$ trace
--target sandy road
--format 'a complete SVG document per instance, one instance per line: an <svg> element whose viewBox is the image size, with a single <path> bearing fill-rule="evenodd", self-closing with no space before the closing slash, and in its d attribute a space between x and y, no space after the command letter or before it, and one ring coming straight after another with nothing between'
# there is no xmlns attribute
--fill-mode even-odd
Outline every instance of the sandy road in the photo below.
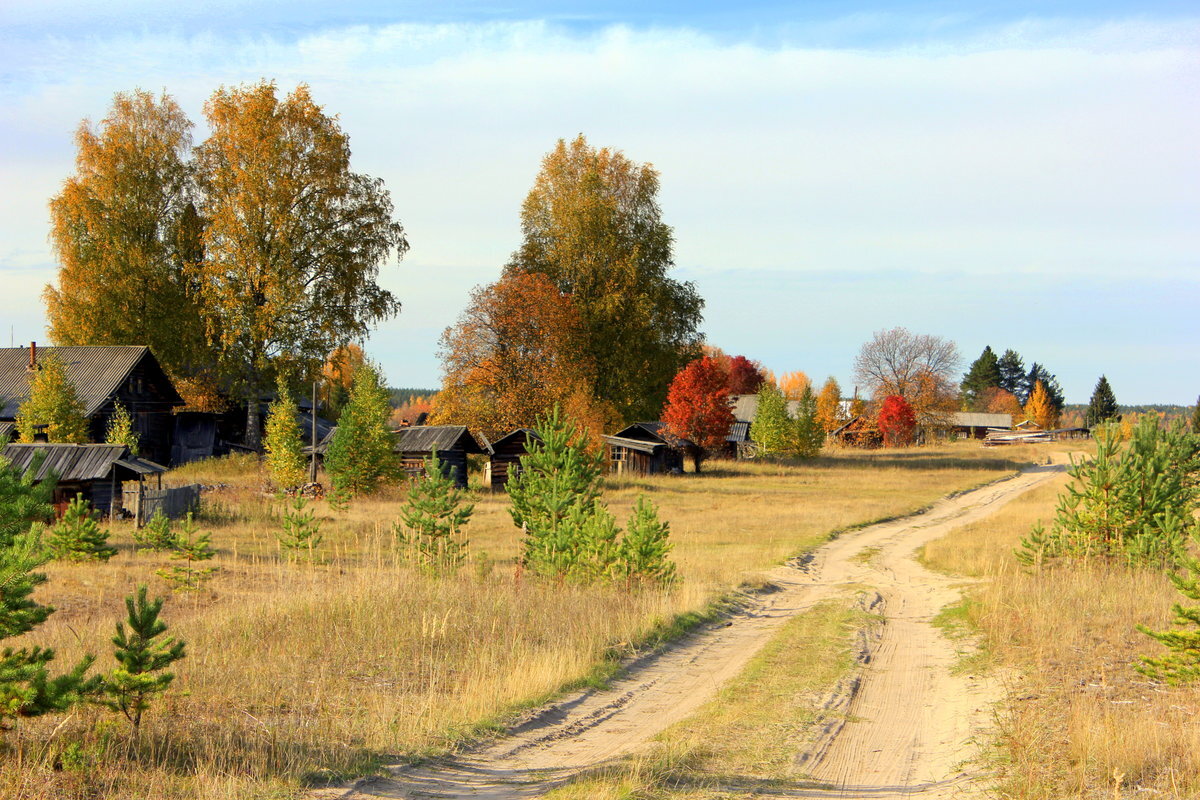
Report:
<svg viewBox="0 0 1200 800"><path fill-rule="evenodd" d="M779 797L867 798L963 798L973 796L971 777L963 768L973 753L969 739L982 728L997 689L976 676L951 675L955 646L929 623L941 608L959 599L958 581L925 570L911 557L917 548L957 526L982 518L1063 468L1035 467L1013 478L940 502L923 514L872 526L828 542L809 557L772 570L767 576L779 589L759 596L751 607L662 651L631 662L609 689L578 691L530 716L500 740L468 754L414 768L395 766L388 777L365 779L348 788L319 790L312 798L522 798L538 796L584 770L632 752L662 730L691 714L742 668L783 623L823 599L844 592L847 584L869 585L879 592L886 621L863 674L829 699L830 713L820 737L797 758L797 770L812 777L775 793Z"/></svg>

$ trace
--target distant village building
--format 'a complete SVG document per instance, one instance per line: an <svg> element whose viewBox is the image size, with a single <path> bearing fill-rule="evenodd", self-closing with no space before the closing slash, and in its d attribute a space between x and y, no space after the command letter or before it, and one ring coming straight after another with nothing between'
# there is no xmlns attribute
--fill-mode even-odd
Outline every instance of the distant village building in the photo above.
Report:
<svg viewBox="0 0 1200 800"><path fill-rule="evenodd" d="M949 418L949 430L963 437L978 439L984 439L990 430L1000 430L1007 431L1012 429L1012 418L1011 414L963 412L955 412Z"/></svg>
<svg viewBox="0 0 1200 800"><path fill-rule="evenodd" d="M72 497L81 496L102 514L109 515L123 507L121 491L123 482L136 480L140 489L144 487L144 478L156 476L161 489L161 474L167 470L162 465L132 455L126 445L92 444L9 444L4 446L0 453L18 471L24 474L32 465L40 452L43 460L33 478L36 483L44 480L52 473L58 477L52 502L61 510Z"/></svg>
<svg viewBox="0 0 1200 800"><path fill-rule="evenodd" d="M615 474L647 475L683 472L685 454L691 454L697 447L689 440L672 436L666 431L664 423L656 421L633 423L615 434L603 437L609 449L609 463L611 471Z"/></svg>
<svg viewBox="0 0 1200 800"><path fill-rule="evenodd" d="M49 353L55 354L65 365L67 379L73 383L89 424L89 435L92 442L104 442L109 421L118 402L128 410L139 438L139 453L151 461L162 464L170 463L175 422L172 411L185 403L147 346L67 346L39 347L32 342L29 348L0 348L0 425L14 422L20 405L30 396L30 377L37 368L38 359Z"/></svg>
<svg viewBox="0 0 1200 800"><path fill-rule="evenodd" d="M494 441L490 446L491 451L486 470L484 483L494 491L505 491L508 480L520 472L520 457L526 455L531 444L543 441L536 431L526 428L519 428Z"/></svg>
<svg viewBox="0 0 1200 800"><path fill-rule="evenodd" d="M467 456L471 454L484 454L488 452L472 435L465 426L447 425L430 426L410 426L393 432L396 440L393 450L400 456L401 466L410 477L424 474L425 462L436 448L439 460L443 462L447 474L452 475L460 488L467 487L468 473Z"/></svg>

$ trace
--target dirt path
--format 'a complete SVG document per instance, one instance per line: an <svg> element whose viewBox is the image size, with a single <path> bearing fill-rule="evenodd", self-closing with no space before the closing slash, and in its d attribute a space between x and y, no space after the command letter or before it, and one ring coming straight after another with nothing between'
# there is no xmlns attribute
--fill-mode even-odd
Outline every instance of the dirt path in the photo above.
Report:
<svg viewBox="0 0 1200 800"><path fill-rule="evenodd" d="M958 582L924 569L911 557L915 549L955 527L991 514L1004 503L1061 471L1062 467L1037 467L1008 480L938 503L929 512L849 533L819 548L812 556L772 570L767 576L780 589L760 596L752 607L661 652L633 662L609 689L579 691L531 716L502 739L472 753L414 768L396 766L389 777L362 780L351 788L320 790L312 798L534 798L583 770L631 752L670 725L689 716L744 666L787 619L840 592L850 583L874 587L882 597L886 622L865 674L831 698L828 725L814 746L798 756L798 768L831 789L810 781L777 792L778 797L871 798L969 798L971 782L962 765L971 755L969 740L981 727L996 689L978 677L950 675L955 646L928 623L932 617L959 597Z"/></svg>

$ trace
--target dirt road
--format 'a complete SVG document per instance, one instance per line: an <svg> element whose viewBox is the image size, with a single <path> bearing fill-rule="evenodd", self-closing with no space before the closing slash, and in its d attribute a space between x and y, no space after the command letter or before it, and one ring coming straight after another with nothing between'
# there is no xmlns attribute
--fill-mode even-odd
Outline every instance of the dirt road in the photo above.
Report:
<svg viewBox="0 0 1200 800"><path fill-rule="evenodd" d="M413 768L396 766L389 777L362 780L350 788L320 790L313 798L522 798L538 796L581 771L629 753L672 724L687 717L735 675L784 622L822 599L844 592L847 584L869 585L879 592L886 621L864 672L829 698L828 722L813 745L797 755L797 769L813 778L776 791L778 797L862 798L965 798L974 795L968 764L973 752L970 739L983 727L997 688L978 676L950 674L956 655L954 645L929 623L933 616L960 597L959 581L927 571L911 557L918 547L958 526L983 517L1063 468L1035 467L1016 477L936 504L926 513L874 526L834 539L811 556L772 570L768 576L779 590L761 595L750 608L661 652L635 661L609 689L579 691L540 711L496 743L457 758Z"/></svg>

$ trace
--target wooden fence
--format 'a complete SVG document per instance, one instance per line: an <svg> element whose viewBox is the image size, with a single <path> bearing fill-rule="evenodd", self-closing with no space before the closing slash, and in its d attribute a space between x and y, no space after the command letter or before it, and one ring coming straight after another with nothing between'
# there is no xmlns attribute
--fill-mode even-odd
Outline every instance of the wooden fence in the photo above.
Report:
<svg viewBox="0 0 1200 800"><path fill-rule="evenodd" d="M194 512L198 510L201 488L198 483L182 487L161 489L143 489L139 501L138 490L124 492L124 508L133 510L136 515L139 527L143 522L152 518L158 510L170 519L179 519L185 516L189 511Z"/></svg>

